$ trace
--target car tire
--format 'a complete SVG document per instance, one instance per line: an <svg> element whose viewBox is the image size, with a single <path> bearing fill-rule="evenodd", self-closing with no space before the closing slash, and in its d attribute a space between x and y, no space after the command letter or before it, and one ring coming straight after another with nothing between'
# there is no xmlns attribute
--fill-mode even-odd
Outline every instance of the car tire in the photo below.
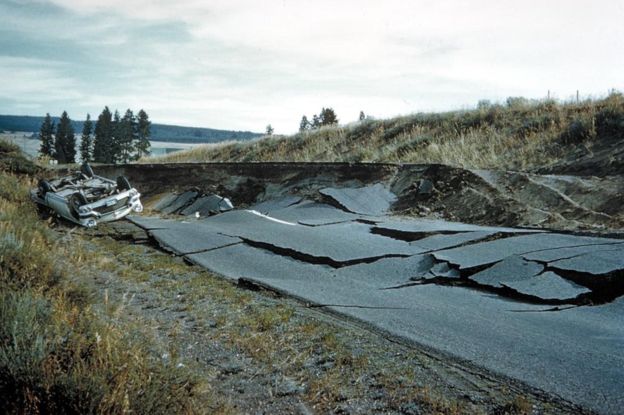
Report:
<svg viewBox="0 0 624 415"><path fill-rule="evenodd" d="M93 178L94 177L94 173L92 167L86 162L84 162L81 166L81 172L86 176L89 178Z"/></svg>
<svg viewBox="0 0 624 415"><path fill-rule="evenodd" d="M117 188L121 191L129 190L132 188L129 181L128 180L125 176L118 176L116 180L117 184Z"/></svg>
<svg viewBox="0 0 624 415"><path fill-rule="evenodd" d="M78 192L76 192L71 195L68 202L72 213L77 219L79 217L79 213L78 209L82 206L88 204L88 202L86 198L82 193Z"/></svg>
<svg viewBox="0 0 624 415"><path fill-rule="evenodd" d="M43 197L44 197L47 192L53 191L52 185L48 182L45 180L41 179L38 184L39 192L42 198Z"/></svg>

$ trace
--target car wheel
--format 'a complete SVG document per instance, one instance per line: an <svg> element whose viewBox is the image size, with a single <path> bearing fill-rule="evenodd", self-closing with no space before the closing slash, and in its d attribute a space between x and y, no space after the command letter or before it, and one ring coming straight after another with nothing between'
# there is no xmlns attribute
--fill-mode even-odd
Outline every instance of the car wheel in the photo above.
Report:
<svg viewBox="0 0 624 415"><path fill-rule="evenodd" d="M116 178L117 186L120 191L129 190L132 188L128 180L125 176L120 176Z"/></svg>
<svg viewBox="0 0 624 415"><path fill-rule="evenodd" d="M81 172L86 176L89 178L93 178L94 177L94 173L92 167L86 162L84 162L81 167Z"/></svg>
<svg viewBox="0 0 624 415"><path fill-rule="evenodd" d="M44 197L47 192L53 191L51 184L45 180L41 179L38 184L39 192L42 198L43 197Z"/></svg>
<svg viewBox="0 0 624 415"><path fill-rule="evenodd" d="M78 192L77 192L73 194L72 194L69 199L69 205L71 210L73 214L76 218L79 217L79 208L84 205L88 204L88 202L86 198L82 193Z"/></svg>

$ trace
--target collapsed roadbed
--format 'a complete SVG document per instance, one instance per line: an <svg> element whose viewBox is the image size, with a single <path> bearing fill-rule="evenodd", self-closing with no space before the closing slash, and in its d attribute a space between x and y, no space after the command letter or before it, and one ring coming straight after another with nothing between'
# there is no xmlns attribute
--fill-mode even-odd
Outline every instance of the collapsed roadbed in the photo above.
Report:
<svg viewBox="0 0 624 415"><path fill-rule="evenodd" d="M620 195L622 182L609 178L562 177L460 170L443 166L270 163L266 164L213 164L114 166L111 174L126 174L143 190L154 215L132 217L161 247L229 279L274 290L346 317L355 319L383 332L493 370L602 413L618 413L623 395L624 364L619 349L624 336L621 320L624 313L624 241L617 230L622 216L613 202ZM214 193L229 197L238 209L208 217L191 206L203 206L204 195ZM556 233L537 228L553 224L577 231L610 229L611 237ZM600 180L606 185L595 189Z"/></svg>

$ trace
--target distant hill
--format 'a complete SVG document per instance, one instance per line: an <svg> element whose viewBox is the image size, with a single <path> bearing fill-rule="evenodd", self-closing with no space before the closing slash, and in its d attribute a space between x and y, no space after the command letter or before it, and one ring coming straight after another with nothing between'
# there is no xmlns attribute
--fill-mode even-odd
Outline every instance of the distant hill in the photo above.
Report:
<svg viewBox="0 0 624 415"><path fill-rule="evenodd" d="M166 141L184 143L211 143L229 140L249 140L261 136L262 134L246 131L235 131L196 127L188 127L160 124L152 124L151 131L151 140L156 141ZM0 115L0 130L9 131L38 132L43 121L44 117L40 116L32 116ZM74 129L78 135L82 131L83 121L73 121ZM60 117L52 117L54 122L58 123Z"/></svg>

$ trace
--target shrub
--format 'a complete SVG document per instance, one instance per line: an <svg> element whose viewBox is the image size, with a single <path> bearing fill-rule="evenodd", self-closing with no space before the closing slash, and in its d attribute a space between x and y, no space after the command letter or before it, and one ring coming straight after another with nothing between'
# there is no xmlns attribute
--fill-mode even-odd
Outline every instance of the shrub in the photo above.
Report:
<svg viewBox="0 0 624 415"><path fill-rule="evenodd" d="M584 118L580 118L572 121L561 135L560 138L560 142L567 145L574 145L594 139L596 135L596 132L591 119Z"/></svg>
<svg viewBox="0 0 624 415"><path fill-rule="evenodd" d="M624 103L614 104L616 105L608 105L598 111L595 117L595 127L597 136L601 139L610 138L624 138Z"/></svg>

